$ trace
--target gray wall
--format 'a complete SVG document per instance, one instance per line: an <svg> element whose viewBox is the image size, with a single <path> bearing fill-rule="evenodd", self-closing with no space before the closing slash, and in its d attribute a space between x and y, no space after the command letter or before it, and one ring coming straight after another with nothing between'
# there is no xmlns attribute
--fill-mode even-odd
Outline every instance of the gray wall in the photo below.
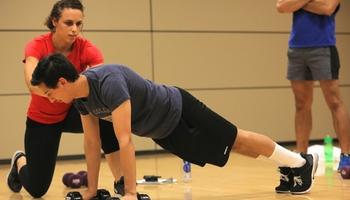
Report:
<svg viewBox="0 0 350 200"><path fill-rule="evenodd" d="M294 102L289 83L285 78L286 70L286 52L291 20L291 14L278 14L275 8L275 0L117 0L82 0L86 7L83 36L88 38L102 50L106 63L121 63L129 66L147 78L162 83L179 86L187 89L216 111L242 128L261 132L278 141L294 141ZM1 126L0 159L9 159L15 149L23 149L24 127L29 96L23 80L23 55L25 43L34 37L47 31L43 24L55 0L28 1L24 0L0 0L0 60L2 61L0 85ZM342 9L337 17L337 37L342 66L340 78L342 95L349 109L350 99L350 60L348 56L350 49L350 28L349 23L350 1L343 1ZM326 134L334 134L330 113L324 102L320 89L316 86L313 109L314 125L312 139L321 139ZM60 155L82 154L82 135L64 134L61 142ZM134 137L137 150L153 150L157 148L151 140Z"/></svg>

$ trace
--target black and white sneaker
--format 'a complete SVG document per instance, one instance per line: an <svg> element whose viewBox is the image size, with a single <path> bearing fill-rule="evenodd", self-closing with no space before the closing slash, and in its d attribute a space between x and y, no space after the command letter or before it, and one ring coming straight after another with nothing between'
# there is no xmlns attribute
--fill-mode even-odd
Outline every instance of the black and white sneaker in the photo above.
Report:
<svg viewBox="0 0 350 200"><path fill-rule="evenodd" d="M318 165L318 156L316 153L310 154L305 154L301 153L300 155L306 160L306 162L303 167L297 168L292 168L292 172L294 176L293 181L294 179L294 183L290 190L292 194L303 194L308 193L311 189L314 179L314 175L317 169Z"/></svg>
<svg viewBox="0 0 350 200"><path fill-rule="evenodd" d="M294 181L293 177L294 178L292 171L290 167L279 167L280 177L280 185L275 188L275 191L278 193L289 193L292 186L293 186Z"/></svg>
<svg viewBox="0 0 350 200"><path fill-rule="evenodd" d="M10 190L17 193L22 189L22 185L19 178L17 165L17 161L20 157L25 156L24 152L22 151L16 151L13 155L11 161L11 165L10 170L7 177L7 184Z"/></svg>
<svg viewBox="0 0 350 200"><path fill-rule="evenodd" d="M125 188L124 182L124 178L122 175L121 178L116 182L114 182L114 193L119 196L123 196L125 195L125 191L124 186Z"/></svg>

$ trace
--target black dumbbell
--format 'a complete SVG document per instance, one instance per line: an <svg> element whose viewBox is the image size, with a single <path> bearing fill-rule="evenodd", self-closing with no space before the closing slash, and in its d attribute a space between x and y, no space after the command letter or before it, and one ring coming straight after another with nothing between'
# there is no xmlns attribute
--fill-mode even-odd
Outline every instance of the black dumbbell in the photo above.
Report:
<svg viewBox="0 0 350 200"><path fill-rule="evenodd" d="M65 200L83 200L82 196L79 192L75 191L71 192L67 193L67 194L65 198Z"/></svg>
<svg viewBox="0 0 350 200"><path fill-rule="evenodd" d="M96 196L91 199L92 200L120 200L120 198L116 197L111 197L110 192L104 189L98 189L97 192ZM79 192L75 191L67 193L65 200L83 200L82 196ZM137 199L140 200L151 200L149 196L147 194L143 194L137 193Z"/></svg>
<svg viewBox="0 0 350 200"><path fill-rule="evenodd" d="M140 200L151 200L151 199L147 194L143 194L137 193L137 199Z"/></svg>
<svg viewBox="0 0 350 200"><path fill-rule="evenodd" d="M120 200L120 198L116 197L111 197L110 193L108 193L110 192L104 189L99 189L98 191L97 189L97 194L96 196L98 200ZM151 200L151 199L147 194L143 194L137 193L137 199L140 200Z"/></svg>
<svg viewBox="0 0 350 200"><path fill-rule="evenodd" d="M151 175L144 175L143 178L146 182L158 182L158 179L162 177L161 176Z"/></svg>
<svg viewBox="0 0 350 200"><path fill-rule="evenodd" d="M98 191L97 189L97 193L96 196L98 200L119 200L119 198L113 197L111 197L110 193L108 193L110 192L104 189L99 189Z"/></svg>
<svg viewBox="0 0 350 200"><path fill-rule="evenodd" d="M120 195L122 196L126 195L125 194L124 186L125 188L124 182L124 178L122 175L121 178L116 182L114 182L114 191L115 193Z"/></svg>
<svg viewBox="0 0 350 200"><path fill-rule="evenodd" d="M118 199L114 199L114 197L111 197L109 192L107 190L103 189L98 189L97 192L96 196L91 199L92 200L120 200ZM74 191L67 193L65 200L83 200L82 195L77 191Z"/></svg>
<svg viewBox="0 0 350 200"><path fill-rule="evenodd" d="M124 178L122 175L121 178L114 184L115 192L123 196L125 195L125 193L124 186L125 188ZM146 194L141 194L137 193L137 196L138 200L150 200L150 197ZM144 176L144 179L155 181L155 179L157 179L156 182L160 176ZM117 198L113 200L119 200L119 198ZM112 200L111 198L110 200Z"/></svg>
<svg viewBox="0 0 350 200"><path fill-rule="evenodd" d="M147 194L143 194L137 193L137 199L140 200L151 200L151 199ZM107 198L102 200L120 200L120 198L116 197L109 197Z"/></svg>
<svg viewBox="0 0 350 200"><path fill-rule="evenodd" d="M151 199L147 194L143 194L137 193L137 199L140 200L151 200ZM105 199L100 199L103 200L120 200L120 198L116 197L109 197Z"/></svg>

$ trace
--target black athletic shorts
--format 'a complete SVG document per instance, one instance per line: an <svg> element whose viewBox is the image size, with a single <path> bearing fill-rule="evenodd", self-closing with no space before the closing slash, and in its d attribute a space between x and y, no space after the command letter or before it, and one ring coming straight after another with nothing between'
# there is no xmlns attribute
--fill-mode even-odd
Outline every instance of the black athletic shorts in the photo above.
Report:
<svg viewBox="0 0 350 200"><path fill-rule="evenodd" d="M185 90L179 88L182 96L182 116L177 126L170 135L162 139L153 139L156 143L165 149L185 160L203 167L207 163L222 167L225 165L229 157L232 146L236 138L237 132L237 127L213 111Z"/></svg>

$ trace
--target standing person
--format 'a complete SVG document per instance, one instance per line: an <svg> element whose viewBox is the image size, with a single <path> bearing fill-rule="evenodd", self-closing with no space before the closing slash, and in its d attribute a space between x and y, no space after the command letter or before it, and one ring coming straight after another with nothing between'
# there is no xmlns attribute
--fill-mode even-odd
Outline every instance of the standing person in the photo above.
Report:
<svg viewBox="0 0 350 200"><path fill-rule="evenodd" d="M313 182L314 174L317 168L318 158L317 154L298 154L281 147L269 138L260 134L240 129L211 110L184 89L154 83L143 78L127 67L119 65L103 65L85 71L80 75L74 70L74 66L63 56L59 54L53 54L40 61L33 74L31 83L39 88L46 97L52 101L59 101L69 103L73 101L75 106L81 114L84 131L84 143L89 183L88 189L83 195L83 199L89 199L96 194L100 160L99 151L100 147L99 136L99 127L98 118L113 122L116 135L120 148L120 159L122 171L124 175L125 193L124 199L136 200L136 170L134 146L131 137L132 133L144 137L152 138L160 146L183 159L198 165L203 166L208 163L221 167L225 165L229 157L231 149L241 154L253 157L265 156L282 166L292 168L294 185L289 189L294 194L303 194L310 191Z"/></svg>
<svg viewBox="0 0 350 200"><path fill-rule="evenodd" d="M335 18L340 6L340 0L278 0L276 6L278 11L282 13L293 13L293 21L291 33L289 41L288 58L288 68L287 77L291 84L295 99L295 105L296 109L295 118L296 151L306 153L309 143L309 139L312 127L312 113L311 109L313 98L313 89L315 81L319 81L323 94L332 115L334 128L338 138L341 150L341 158L339 164L338 170L345 165L350 165L349 149L350 137L350 123L348 111L341 97L339 86L339 69L340 67L339 58L336 46L335 27ZM284 169L286 174L291 170Z"/></svg>
<svg viewBox="0 0 350 200"><path fill-rule="evenodd" d="M82 127L79 113L76 110L71 104L58 101L50 101L46 98L42 96L38 90L30 84L32 74L38 62L47 55L56 52L62 53L73 63L78 73L83 72L86 68L103 63L103 58L101 52L89 41L79 36L81 30L83 25L83 4L78 0L60 0L55 3L45 23L51 32L38 36L28 43L25 49L24 69L25 71L25 81L31 93L31 99L27 115L25 135L25 153L19 150L13 155L11 163L11 169L7 181L9 188L14 192L19 192L23 186L32 196L36 198L40 197L46 193L51 183L57 158L59 144L62 132L67 132L82 133ZM107 146L105 141L112 140L108 137L114 137L114 132L112 123L100 120L100 126L102 145L103 149L114 176L117 181L120 174L118 174L119 165L117 165L119 158L117 152L119 144L115 144Z"/></svg>

